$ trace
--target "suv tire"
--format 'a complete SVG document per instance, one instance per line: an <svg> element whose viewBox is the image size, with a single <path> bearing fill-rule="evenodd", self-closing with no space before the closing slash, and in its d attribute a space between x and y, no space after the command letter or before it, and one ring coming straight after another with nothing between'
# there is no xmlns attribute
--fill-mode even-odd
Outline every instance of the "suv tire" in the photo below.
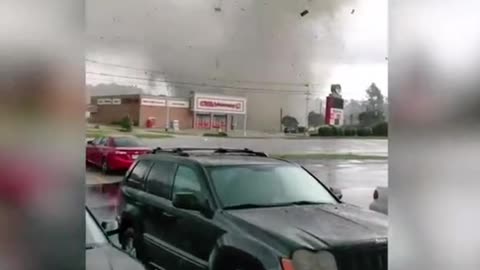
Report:
<svg viewBox="0 0 480 270"><path fill-rule="evenodd" d="M262 266L258 263L253 261L249 258L239 258L228 256L221 259L221 263L215 267L216 269L225 270L264 270Z"/></svg>
<svg viewBox="0 0 480 270"><path fill-rule="evenodd" d="M142 262L144 262L143 251L143 240L141 234L136 230L132 227L130 227L122 231L121 234L123 235L119 238L122 239L121 244L123 250L132 256L136 258Z"/></svg>

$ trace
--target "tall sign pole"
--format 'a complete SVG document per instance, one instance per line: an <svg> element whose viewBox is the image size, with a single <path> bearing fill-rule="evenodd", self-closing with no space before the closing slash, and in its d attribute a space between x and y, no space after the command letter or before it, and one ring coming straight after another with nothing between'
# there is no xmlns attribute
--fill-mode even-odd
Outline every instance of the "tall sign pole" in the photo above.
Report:
<svg viewBox="0 0 480 270"><path fill-rule="evenodd" d="M343 125L344 118L343 113L344 101L341 95L341 86L338 84L331 84L331 91L330 95L326 99L325 120L325 124L339 126Z"/></svg>

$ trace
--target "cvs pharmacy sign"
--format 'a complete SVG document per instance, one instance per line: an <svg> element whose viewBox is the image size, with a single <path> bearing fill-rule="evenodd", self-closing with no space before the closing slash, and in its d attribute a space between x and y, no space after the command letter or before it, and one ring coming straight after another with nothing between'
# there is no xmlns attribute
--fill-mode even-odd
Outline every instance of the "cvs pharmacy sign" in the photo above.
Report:
<svg viewBox="0 0 480 270"><path fill-rule="evenodd" d="M195 108L196 111L215 112L232 113L236 113L245 114L245 106L246 100L242 98L237 98L215 97L196 97Z"/></svg>

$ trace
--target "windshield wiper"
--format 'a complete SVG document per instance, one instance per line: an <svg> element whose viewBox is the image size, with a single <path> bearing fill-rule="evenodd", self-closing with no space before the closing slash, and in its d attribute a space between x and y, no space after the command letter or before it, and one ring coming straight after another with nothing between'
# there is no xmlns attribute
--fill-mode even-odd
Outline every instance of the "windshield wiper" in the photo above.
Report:
<svg viewBox="0 0 480 270"><path fill-rule="evenodd" d="M328 204L323 202L305 201L297 201L293 202L278 203L272 204L242 204L224 207L223 209L228 210L240 209L257 208L258 208L279 207L297 205L313 205Z"/></svg>
<svg viewBox="0 0 480 270"><path fill-rule="evenodd" d="M274 204L241 204L237 205L229 206L222 208L226 210L243 209L256 208L260 208L275 207L280 206L282 205Z"/></svg>
<svg viewBox="0 0 480 270"><path fill-rule="evenodd" d="M314 205L329 204L324 202L307 201L296 201L294 202L293 202L282 204L286 206L291 205Z"/></svg>

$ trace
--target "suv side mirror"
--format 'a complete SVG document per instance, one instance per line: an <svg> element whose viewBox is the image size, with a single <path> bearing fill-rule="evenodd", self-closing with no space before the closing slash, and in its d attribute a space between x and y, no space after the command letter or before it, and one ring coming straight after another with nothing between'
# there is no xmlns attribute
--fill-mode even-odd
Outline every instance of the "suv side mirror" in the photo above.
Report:
<svg viewBox="0 0 480 270"><path fill-rule="evenodd" d="M340 200L342 199L343 195L340 189L335 189L337 188L330 187L331 192Z"/></svg>
<svg viewBox="0 0 480 270"><path fill-rule="evenodd" d="M197 211L204 212L206 209L205 205L201 203L196 195L192 192L179 192L174 194L172 202L173 206L177 208L189 210L193 210Z"/></svg>

